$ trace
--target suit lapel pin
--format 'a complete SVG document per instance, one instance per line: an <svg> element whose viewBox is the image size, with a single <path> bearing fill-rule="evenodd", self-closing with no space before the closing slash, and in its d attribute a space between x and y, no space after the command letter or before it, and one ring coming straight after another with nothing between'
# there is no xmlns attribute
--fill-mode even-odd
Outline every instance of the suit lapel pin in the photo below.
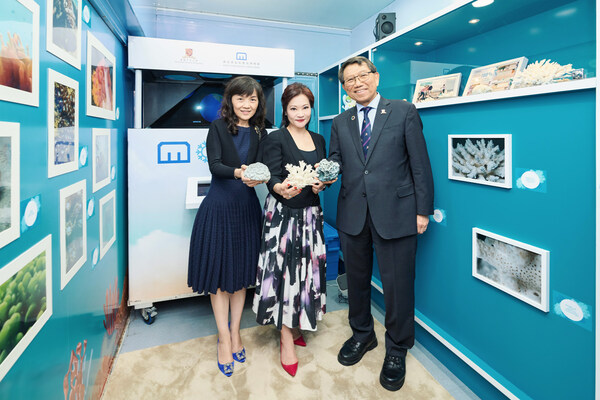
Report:
<svg viewBox="0 0 600 400"><path fill-rule="evenodd" d="M381 112L382 116L384 114L386 114L386 110L384 109L382 109Z"/></svg>
<svg viewBox="0 0 600 400"><path fill-rule="evenodd" d="M351 116L351 120L354 121L355 120L355 116L353 116L355 115Z"/></svg>

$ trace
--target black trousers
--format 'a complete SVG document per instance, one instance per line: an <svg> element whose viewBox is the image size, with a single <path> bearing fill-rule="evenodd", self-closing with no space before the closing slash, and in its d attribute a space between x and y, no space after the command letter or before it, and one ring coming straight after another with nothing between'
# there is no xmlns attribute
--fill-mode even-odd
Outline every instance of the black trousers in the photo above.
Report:
<svg viewBox="0 0 600 400"><path fill-rule="evenodd" d="M374 333L373 318L371 312L371 279L373 267L373 246L377 259L384 293L386 334L385 338L386 354L405 357L407 350L414 345L414 294L415 260L417 244L417 234L396 239L384 239L377 233L368 211L364 229L357 235L349 235L340 231L339 233L348 282L349 322L353 332L354 339L360 342L367 342Z"/></svg>

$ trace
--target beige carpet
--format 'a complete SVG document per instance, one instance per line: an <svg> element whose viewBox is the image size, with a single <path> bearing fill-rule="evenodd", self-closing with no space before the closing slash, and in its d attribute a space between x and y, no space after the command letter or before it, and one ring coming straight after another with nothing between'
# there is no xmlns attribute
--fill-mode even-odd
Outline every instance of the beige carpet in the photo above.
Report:
<svg viewBox="0 0 600 400"><path fill-rule="evenodd" d="M189 399L283 399L287 400L300 399L453 399L450 395L425 369L410 353L407 358L407 374L405 386L399 392L388 392L379 385L379 374L385 353L384 338L384 327L375 320L375 329L379 342L378 347L367 353L359 363L346 368L337 362L337 351L351 333L347 320L347 309L326 314L318 326L318 331L305 333L307 348L297 347L299 366L297 375L293 378L286 374L280 366L278 332L273 326L260 326L241 330L241 334L246 348L248 360L243 364L235 363L234 374L229 379L219 372L216 363L216 335L140 350L119 355L110 376L103 399L112 400L150 399L154 400Z"/></svg>

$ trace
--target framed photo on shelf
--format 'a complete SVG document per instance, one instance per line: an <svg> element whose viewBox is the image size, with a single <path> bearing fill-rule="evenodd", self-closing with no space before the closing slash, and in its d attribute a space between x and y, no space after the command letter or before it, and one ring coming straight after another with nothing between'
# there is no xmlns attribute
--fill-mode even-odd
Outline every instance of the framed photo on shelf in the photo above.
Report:
<svg viewBox="0 0 600 400"><path fill-rule="evenodd" d="M59 194L60 202L60 249L61 271L61 290L65 288L68 283L84 264L87 259L86 194L86 180L82 180L65 188L61 189Z"/></svg>
<svg viewBox="0 0 600 400"><path fill-rule="evenodd" d="M79 127L79 83L74 80L51 69L48 69L48 178L74 171L78 169Z"/></svg>
<svg viewBox="0 0 600 400"><path fill-rule="evenodd" d="M512 147L510 134L487 134L485 135L448 135L448 179L512 189Z"/></svg>
<svg viewBox="0 0 600 400"><path fill-rule="evenodd" d="M0 363L0 382L33 340L51 316L53 311L52 302L52 236L48 235L5 266L0 269L0 292L4 293L12 288L13 295L12 299L5 297L3 307L7 310L14 308L11 313L0 313L0 325L6 328L5 335L0 343L0 354L6 354Z"/></svg>
<svg viewBox="0 0 600 400"><path fill-rule="evenodd" d="M110 171L111 165L111 133L110 129L93 128L92 133L93 138L92 145L92 154L93 192L95 192L109 184L111 181L111 175Z"/></svg>
<svg viewBox="0 0 600 400"><path fill-rule="evenodd" d="M104 45L90 32L87 32L87 46L86 97L86 114L90 116L112 120L115 120L116 85L115 83L116 73L115 69L116 65L116 60L114 55L110 53Z"/></svg>
<svg viewBox="0 0 600 400"><path fill-rule="evenodd" d="M549 251L536 247L477 228L473 228L472 237L472 275L476 278L513 296L524 302L533 306L545 312L549 312Z"/></svg>
<svg viewBox="0 0 600 400"><path fill-rule="evenodd" d="M19 221L20 215L20 123L4 122L0 122L0 249L20 236L20 225Z"/></svg>
<svg viewBox="0 0 600 400"><path fill-rule="evenodd" d="M506 90L510 89L512 84L513 79L516 73L525 69L528 61L527 57L521 57L509 60L472 69L470 74L463 93L463 96Z"/></svg>
<svg viewBox="0 0 600 400"><path fill-rule="evenodd" d="M47 0L47 22L46 47L49 52L78 69L81 69L81 36L82 28L81 24L82 16L82 0Z"/></svg>
<svg viewBox="0 0 600 400"><path fill-rule="evenodd" d="M100 237L100 259L102 259L116 240L116 191L112 190L111 192L99 200Z"/></svg>
<svg viewBox="0 0 600 400"><path fill-rule="evenodd" d="M0 41L0 100L39 107L39 48L40 12L39 5L33 0L1 0L0 5L0 31L2 35Z"/></svg>
<svg viewBox="0 0 600 400"><path fill-rule="evenodd" d="M436 77L417 80L413 97L412 103L416 104L417 103L436 100L448 98L457 97L459 93L460 85L462 74L457 72L456 74L445 75Z"/></svg>

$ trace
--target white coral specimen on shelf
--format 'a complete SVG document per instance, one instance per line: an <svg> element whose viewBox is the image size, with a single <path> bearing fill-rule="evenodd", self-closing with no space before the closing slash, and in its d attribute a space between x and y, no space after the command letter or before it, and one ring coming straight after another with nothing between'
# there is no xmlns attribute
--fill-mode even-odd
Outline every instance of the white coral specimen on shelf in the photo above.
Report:
<svg viewBox="0 0 600 400"><path fill-rule="evenodd" d="M270 172L268 168L265 164L258 162L249 165L244 172L244 176L249 179L257 181L261 181L264 182L270 180L271 176Z"/></svg>
<svg viewBox="0 0 600 400"><path fill-rule="evenodd" d="M494 145L493 139L487 141L483 137L474 143L468 138L463 146L460 142L452 150L452 167L454 174L462 175L467 178L483 180L493 182L503 182L505 177L505 151L500 149L499 145Z"/></svg>
<svg viewBox="0 0 600 400"><path fill-rule="evenodd" d="M330 161L326 159L320 161L318 166L316 170L319 181L326 182L336 179L339 173L340 167L338 163L334 161Z"/></svg>
<svg viewBox="0 0 600 400"><path fill-rule="evenodd" d="M570 74L573 69L571 64L563 66L548 59L545 59L528 65L525 70L517 72L513 80L513 84L512 88L519 88L533 86L543 85L559 81L571 79Z"/></svg>
<svg viewBox="0 0 600 400"><path fill-rule="evenodd" d="M286 164L286 169L289 173L287 177L288 183L295 187L302 188L311 185L315 183L317 179L317 173L313 166L304 162L305 161L300 161L298 166L290 164Z"/></svg>

